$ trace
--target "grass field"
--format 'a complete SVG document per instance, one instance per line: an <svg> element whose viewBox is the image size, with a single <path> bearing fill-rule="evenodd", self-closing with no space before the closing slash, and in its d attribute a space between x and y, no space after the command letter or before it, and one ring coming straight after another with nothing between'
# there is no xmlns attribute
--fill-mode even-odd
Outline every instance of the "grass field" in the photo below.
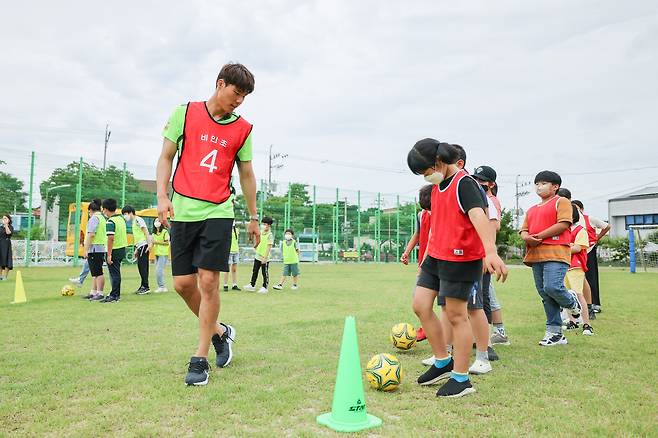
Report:
<svg viewBox="0 0 658 438"><path fill-rule="evenodd" d="M512 345L497 347L501 358L489 375L472 378L478 393L461 399L445 400L435 398L436 387L418 387L414 381L424 368L419 361L431 354L426 342L407 352L396 352L387 339L390 327L398 322L418 323L409 306L416 268L397 265L303 265L301 290L273 292L265 296L240 292L222 293L222 319L237 327L235 358L229 369L213 369L208 387L185 387L183 383L187 363L196 346L197 323L175 292L137 296L130 293L138 286L136 267L126 267L122 302L106 305L81 301L82 289L73 297L60 297L59 290L76 271L72 268L32 268L22 270L29 303L12 306L15 272L10 281L0 283L0 436L306 436L339 435L316 424L315 416L330 410L344 316L356 315L362 366L374 353L393 352L402 362L406 376L401 388L396 393L382 393L366 388L367 411L384 419L383 427L367 431L363 436L426 437L436 434L458 436L658 436L657 358L658 332L658 273L635 274L605 269L601 272L603 312L593 323L597 335L591 338L570 333L568 345L541 349L536 343L544 334L543 311L528 268L512 269L507 284L496 284ZM240 285L246 283L249 266L240 265ZM278 279L281 265L271 267L272 277Z"/></svg>

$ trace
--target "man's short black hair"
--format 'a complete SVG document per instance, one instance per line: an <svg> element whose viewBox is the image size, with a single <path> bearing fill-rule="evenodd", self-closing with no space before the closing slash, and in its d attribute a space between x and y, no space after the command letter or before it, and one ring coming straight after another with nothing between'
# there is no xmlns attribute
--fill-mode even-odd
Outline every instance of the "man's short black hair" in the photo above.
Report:
<svg viewBox="0 0 658 438"><path fill-rule="evenodd" d="M117 203L116 199L108 198L102 201L102 208L103 208L111 212L112 212L116 211L117 207Z"/></svg>
<svg viewBox="0 0 658 438"><path fill-rule="evenodd" d="M580 208L582 210L584 210L584 206L582 202L579 200L575 200L571 202Z"/></svg>
<svg viewBox="0 0 658 438"><path fill-rule="evenodd" d="M122 208L122 214L136 214L135 208L129 205L127 205Z"/></svg>
<svg viewBox="0 0 658 438"><path fill-rule="evenodd" d="M255 79L252 73L243 65L239 63L228 63L222 67L218 75L216 82L222 79L226 85L233 85L239 90L244 93L249 94L254 91Z"/></svg>
<svg viewBox="0 0 658 438"><path fill-rule="evenodd" d="M425 210L431 210L431 196L434 185L429 184L422 187L419 191L419 203L421 208Z"/></svg>
<svg viewBox="0 0 658 438"><path fill-rule="evenodd" d="M261 222L267 224L272 225L274 221L271 217L266 216L264 217L263 217Z"/></svg>
<svg viewBox="0 0 658 438"><path fill-rule="evenodd" d="M557 195L561 197L567 198L567 199L571 200L572 196L572 195L569 189L561 187L557 192Z"/></svg>
<svg viewBox="0 0 658 438"><path fill-rule="evenodd" d="M562 181L560 175L553 171L545 170L538 173L535 178L534 181L535 184L539 182L546 182L560 186Z"/></svg>

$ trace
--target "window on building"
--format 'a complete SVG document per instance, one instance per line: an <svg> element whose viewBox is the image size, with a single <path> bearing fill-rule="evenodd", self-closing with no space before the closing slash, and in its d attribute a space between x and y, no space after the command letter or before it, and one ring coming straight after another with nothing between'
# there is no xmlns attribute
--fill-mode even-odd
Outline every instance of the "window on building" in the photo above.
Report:
<svg viewBox="0 0 658 438"><path fill-rule="evenodd" d="M658 214L648 214L646 215L635 215L625 216L625 227L627 230L629 226L634 225L658 225Z"/></svg>

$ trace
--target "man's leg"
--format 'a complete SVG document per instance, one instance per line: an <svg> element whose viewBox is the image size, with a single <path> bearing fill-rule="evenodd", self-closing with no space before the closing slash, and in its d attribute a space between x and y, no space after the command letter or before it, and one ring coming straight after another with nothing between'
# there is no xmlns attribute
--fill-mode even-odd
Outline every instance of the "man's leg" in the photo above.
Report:
<svg viewBox="0 0 658 438"><path fill-rule="evenodd" d="M220 306L219 285L219 272L211 271L200 268L198 274L198 286L200 299L198 311L199 325L199 343L195 356L207 358L212 336L218 331L218 319Z"/></svg>

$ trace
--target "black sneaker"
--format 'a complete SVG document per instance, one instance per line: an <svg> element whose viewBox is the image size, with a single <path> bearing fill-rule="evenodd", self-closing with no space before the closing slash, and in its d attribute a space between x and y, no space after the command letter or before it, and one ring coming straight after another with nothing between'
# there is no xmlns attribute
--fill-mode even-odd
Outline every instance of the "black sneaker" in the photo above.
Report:
<svg viewBox="0 0 658 438"><path fill-rule="evenodd" d="M454 365L454 360L451 358L449 363L445 366L441 368L437 368L437 367L433 365L429 367L427 371L420 376L417 380L418 384L424 386L430 385L434 384L443 379L449 378Z"/></svg>
<svg viewBox="0 0 658 438"><path fill-rule="evenodd" d="M461 397L466 395L471 394L476 392L469 380L463 382L459 382L452 378L451 378L437 391L436 396L439 397L449 397L454 398Z"/></svg>
<svg viewBox="0 0 658 438"><path fill-rule="evenodd" d="M94 294L90 293L86 295L81 297L83 299L88 300L94 297Z"/></svg>
<svg viewBox="0 0 658 438"><path fill-rule="evenodd" d="M210 367L206 358L200 357L192 357L189 363L188 372L185 378L185 384L189 386L203 386L208 384L209 375Z"/></svg>
<svg viewBox="0 0 658 438"><path fill-rule="evenodd" d="M566 325L562 328L564 328L567 330L575 330L579 328L579 324L577 322L569 321L568 321Z"/></svg>
<svg viewBox="0 0 658 438"><path fill-rule="evenodd" d="M223 291L228 291L229 289L228 285L225 284L223 287Z"/></svg>
<svg viewBox="0 0 658 438"><path fill-rule="evenodd" d="M601 313L602 311L602 309L600 305L592 305L592 310L593 308L594 313Z"/></svg>
<svg viewBox="0 0 658 438"><path fill-rule="evenodd" d="M104 298L105 299L100 300L100 302L105 304L110 303L115 303L119 301L120 299L120 298L110 295L109 295Z"/></svg>
<svg viewBox="0 0 658 438"><path fill-rule="evenodd" d="M593 309L589 309L588 314L589 312L589 319L592 320L596 319L596 313Z"/></svg>
<svg viewBox="0 0 658 438"><path fill-rule="evenodd" d="M489 361L496 361L500 359L495 350L490 346L489 345L487 349L488 357Z"/></svg>
<svg viewBox="0 0 658 438"><path fill-rule="evenodd" d="M588 324L584 324L583 327L583 332L582 330L583 335L585 335L589 336L594 335L594 329Z"/></svg>
<svg viewBox="0 0 658 438"><path fill-rule="evenodd" d="M149 293L150 291L150 289L145 287L140 287L140 289L135 293L138 295L144 295Z"/></svg>
<svg viewBox="0 0 658 438"><path fill-rule="evenodd" d="M99 295L95 295L90 298L89 301L103 301L105 298L106 297L102 294L97 294Z"/></svg>
<svg viewBox="0 0 658 438"><path fill-rule="evenodd" d="M226 324L220 323L225 329L224 335L220 336L217 334L213 335L212 342L217 355L216 360L216 366L222 368L227 366L230 364L233 355L232 350L232 345L236 336L236 330L231 326Z"/></svg>
<svg viewBox="0 0 658 438"><path fill-rule="evenodd" d="M240 289L237 284L234 284L231 289L232 290L237 291L241 291L241 287Z"/></svg>

